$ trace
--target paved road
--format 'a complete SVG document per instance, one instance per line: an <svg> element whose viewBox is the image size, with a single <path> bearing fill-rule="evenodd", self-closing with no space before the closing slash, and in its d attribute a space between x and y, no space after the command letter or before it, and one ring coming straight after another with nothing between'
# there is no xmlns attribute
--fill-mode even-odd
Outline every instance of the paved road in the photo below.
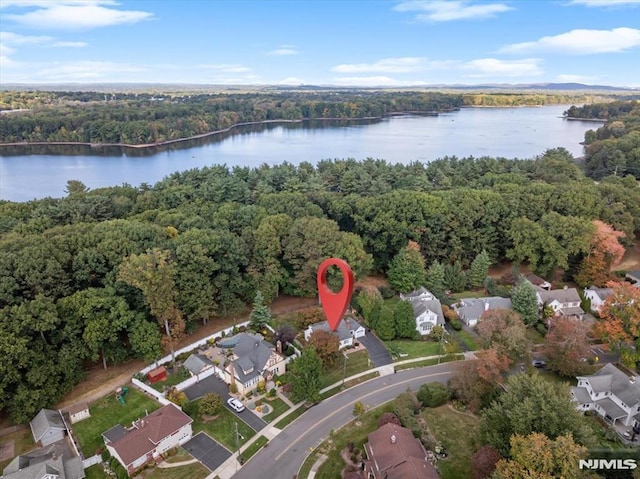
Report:
<svg viewBox="0 0 640 479"><path fill-rule="evenodd" d="M357 339L361 344L365 346L373 363L375 368L393 363L392 358L389 352L381 341L369 330L366 335Z"/></svg>
<svg viewBox="0 0 640 479"><path fill-rule="evenodd" d="M193 400L203 396L204 394L212 392L220 394L223 399L225 407L257 432L266 427L267 423L259 417L248 408L239 413L229 407L226 403L227 399L231 397L228 393L228 385L221 379L214 375L206 378L184 390L189 400Z"/></svg>
<svg viewBox="0 0 640 479"><path fill-rule="evenodd" d="M337 430L353 418L353 404L357 401L373 407L389 401L410 387L416 391L423 383L435 381L445 383L453 374L457 363L447 363L439 365L403 371L372 380L349 389L313 407L269 442L268 447L264 448L242 467L234 477L236 479L254 479L259 477L291 479L304 461L310 451L321 443L329 434L332 429Z"/></svg>

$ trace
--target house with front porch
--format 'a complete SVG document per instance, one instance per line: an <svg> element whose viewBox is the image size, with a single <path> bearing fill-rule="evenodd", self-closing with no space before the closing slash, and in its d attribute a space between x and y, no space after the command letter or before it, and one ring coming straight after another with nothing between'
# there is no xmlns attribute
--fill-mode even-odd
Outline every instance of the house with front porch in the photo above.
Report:
<svg viewBox="0 0 640 479"><path fill-rule="evenodd" d="M420 289L405 295L400 295L401 299L409 302L412 306L414 314L416 329L420 335L429 335L434 326L438 325L444 328L445 322L441 304L439 300L434 295L424 288Z"/></svg>
<svg viewBox="0 0 640 479"><path fill-rule="evenodd" d="M340 321L335 331L331 331L330 327L327 321L323 321L309 326L304 332L305 341L309 341L314 332L321 330L338 336L339 342L339 349L353 346L358 338L365 336L366 332L365 328L352 317L347 315L343 320Z"/></svg>
<svg viewBox="0 0 640 479"><path fill-rule="evenodd" d="M582 320L585 314L584 310L580 307L581 299L576 289L566 287L562 289L552 290L547 291L540 289L536 289L538 304L540 308L548 307L553 310L553 316L563 316L572 318Z"/></svg>
<svg viewBox="0 0 640 479"><path fill-rule="evenodd" d="M628 374L613 364L609 363L591 376L577 376L578 385L571 388L572 399L577 403L578 411L594 411L604 418L606 422L614 426L618 424L634 428L640 428L640 378Z"/></svg>

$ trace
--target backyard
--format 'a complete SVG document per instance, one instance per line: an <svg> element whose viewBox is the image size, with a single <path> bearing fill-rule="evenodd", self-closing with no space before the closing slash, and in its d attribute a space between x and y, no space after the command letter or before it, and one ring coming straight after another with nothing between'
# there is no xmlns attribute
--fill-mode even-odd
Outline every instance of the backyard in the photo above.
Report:
<svg viewBox="0 0 640 479"><path fill-rule="evenodd" d="M133 421L154 411L160 407L159 403L132 387L130 387L124 400L126 404L122 404L116 399L115 394L110 394L95 402L90 405L91 417L75 424L72 427L85 457L93 456L99 448L104 445L102 434L109 429L118 424L129 426Z"/></svg>

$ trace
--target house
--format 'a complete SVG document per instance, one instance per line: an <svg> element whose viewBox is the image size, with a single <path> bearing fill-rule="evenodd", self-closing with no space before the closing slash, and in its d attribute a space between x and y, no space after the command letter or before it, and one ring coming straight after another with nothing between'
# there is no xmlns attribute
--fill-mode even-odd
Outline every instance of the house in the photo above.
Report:
<svg viewBox="0 0 640 479"><path fill-rule="evenodd" d="M593 312L599 313L606 298L610 296L614 291L610 288L597 288L593 286L589 288L585 288L584 293L585 298L589 299L591 304L591 308Z"/></svg>
<svg viewBox="0 0 640 479"><path fill-rule="evenodd" d="M580 411L595 411L611 425L620 424L631 427L640 428L640 379L629 375L610 362L594 374L590 376L577 377L578 382L577 386L571 388L572 397Z"/></svg>
<svg viewBox="0 0 640 479"><path fill-rule="evenodd" d="M227 384L235 384L239 393L244 394L257 388L260 380L268 381L272 379L274 375L281 375L285 373L285 358L281 353L277 352L274 346L268 342L259 334L240 333L230 338L225 338L217 343L219 347L228 349L229 361L224 365L223 376Z"/></svg>
<svg viewBox="0 0 640 479"><path fill-rule="evenodd" d="M67 412L68 412L70 418L70 422L73 424L88 418L91 416L88 405L85 401L74 405L69 408Z"/></svg>
<svg viewBox="0 0 640 479"><path fill-rule="evenodd" d="M311 325L305 330L304 335L306 341L309 341L313 332L321 330L337 335L339 339L339 349L355 345L353 341L366 335L366 329L361 325L352 317L347 316L339 323L335 332L332 332L327 321L325 321Z"/></svg>
<svg viewBox="0 0 640 479"><path fill-rule="evenodd" d="M121 425L117 425L102 434L106 446L110 454L118 460L129 474L133 472L149 462L156 460L161 454L190 440L192 436L192 419L173 404L169 404L134 422L131 428L126 428Z"/></svg>
<svg viewBox="0 0 640 479"><path fill-rule="evenodd" d="M632 271L628 272L625 274L625 278L632 282L636 287L640 287L640 270L635 270L637 271Z"/></svg>
<svg viewBox="0 0 640 479"><path fill-rule="evenodd" d="M424 288L420 289L405 295L400 295L401 299L409 301L413 308L415 321L416 325L416 329L420 335L425 335L429 334L434 326L439 325L444 328L445 322L443 313L440 301L432 294Z"/></svg>
<svg viewBox="0 0 640 479"><path fill-rule="evenodd" d="M511 309L512 304L510 298L494 297L486 297L482 298L467 298L460 300L454 308L457 313L459 318L466 324L471 327L475 326L481 317L486 311L498 309Z"/></svg>
<svg viewBox="0 0 640 479"><path fill-rule="evenodd" d="M192 376L197 376L204 371L212 368L214 364L211 360L204 355L196 354L191 354L184 363L184 366L189 372Z"/></svg>
<svg viewBox="0 0 640 479"><path fill-rule="evenodd" d="M157 382L164 381L167 379L167 372L165 367L164 366L160 366L148 372L147 375L149 382L153 383Z"/></svg>
<svg viewBox="0 0 640 479"><path fill-rule="evenodd" d="M536 292L539 308L550 307L554 312L554 316L559 316L572 317L578 319L582 319L585 313L580 306L581 299L576 289L566 287L562 289L546 291L539 289Z"/></svg>
<svg viewBox="0 0 640 479"><path fill-rule="evenodd" d="M68 457L56 450L51 451L48 447L46 451L40 450L33 451L29 453L15 457L4 469L1 478L6 479L84 479L85 477L82 460L80 457Z"/></svg>
<svg viewBox="0 0 640 479"><path fill-rule="evenodd" d="M30 423L30 427L32 432L35 443L40 446L46 446L58 441L64 439L66 431L66 426L60 412L43 408L34 418Z"/></svg>
<svg viewBox="0 0 640 479"><path fill-rule="evenodd" d="M410 429L391 423L387 423L368 435L368 442L363 446L367 457L364 463L364 476L368 479L437 479L439 476L434 466L427 460L428 454L419 440L414 437Z"/></svg>
<svg viewBox="0 0 640 479"><path fill-rule="evenodd" d="M540 289L547 290L551 290L552 284L544 279L532 273L524 275L525 279L534 286Z"/></svg>

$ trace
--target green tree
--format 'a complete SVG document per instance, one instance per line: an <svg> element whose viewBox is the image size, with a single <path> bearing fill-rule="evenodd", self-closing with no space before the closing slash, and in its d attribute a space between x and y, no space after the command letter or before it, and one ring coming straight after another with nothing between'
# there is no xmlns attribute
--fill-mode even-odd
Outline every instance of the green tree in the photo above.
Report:
<svg viewBox="0 0 640 479"><path fill-rule="evenodd" d="M253 307L250 316L250 325L253 330L258 332L263 330L266 326L270 324L271 320L271 314L268 306L265 305L263 296L261 292L257 291L254 298Z"/></svg>
<svg viewBox="0 0 640 479"><path fill-rule="evenodd" d="M529 282L521 278L512 291L512 308L515 312L519 313L524 323L530 326L535 325L538 321L538 302L535 290Z"/></svg>
<svg viewBox="0 0 640 479"><path fill-rule="evenodd" d="M455 293L465 291L467 283L467 278L465 273L460 262L456 262L453 264L446 264L444 267L444 285L446 289L451 291Z"/></svg>
<svg viewBox="0 0 640 479"><path fill-rule="evenodd" d="M440 262L436 261L431 264L426 273L425 285L430 292L439 298L443 298L445 289L445 270L443 265Z"/></svg>
<svg viewBox="0 0 640 479"><path fill-rule="evenodd" d="M82 182L78 180L68 180L66 184L65 192L70 196L85 193L89 191L89 188Z"/></svg>
<svg viewBox="0 0 640 479"><path fill-rule="evenodd" d="M223 407L223 402L222 398L219 394L213 393L206 393L201 399L198 405L198 414L203 415L214 416L221 412Z"/></svg>
<svg viewBox="0 0 640 479"><path fill-rule="evenodd" d="M488 271L491 264L491 260L486 250L482 250L475 258L471 264L468 274L469 287L476 289L482 287L485 279L488 275Z"/></svg>
<svg viewBox="0 0 640 479"><path fill-rule="evenodd" d="M396 337L396 321L394 316L395 308L389 304L385 304L380 313L380 316L375 326L375 330L379 338L385 341L391 340Z"/></svg>
<svg viewBox="0 0 640 479"><path fill-rule="evenodd" d="M443 404L445 404L449 397L449 393L447 389L443 384L436 382L424 384L420 387L416 395L424 407L437 407Z"/></svg>
<svg viewBox="0 0 640 479"><path fill-rule="evenodd" d="M401 293L406 293L414 290L423 285L425 281L425 260L420 252L418 243L410 241L407 246L401 249L391 262L387 273L387 277L391 286Z"/></svg>
<svg viewBox="0 0 640 479"><path fill-rule="evenodd" d="M364 414L365 410L365 408L362 402L358 401L354 404L353 411L353 415L357 417L358 417Z"/></svg>
<svg viewBox="0 0 640 479"><path fill-rule="evenodd" d="M414 313L412 305L407 301L398 301L394 307L395 327L396 337L398 338L415 339L417 335Z"/></svg>
<svg viewBox="0 0 640 479"><path fill-rule="evenodd" d="M378 289L368 288L361 291L356 297L355 302L362 316L368 325L375 330L384 302L381 294Z"/></svg>
<svg viewBox="0 0 640 479"><path fill-rule="evenodd" d="M304 401L311 403L317 403L320 399L320 392L321 376L323 371L322 362L312 347L308 347L303 349L301 356L293 361L290 366L290 379L292 387L292 398L293 402Z"/></svg>

